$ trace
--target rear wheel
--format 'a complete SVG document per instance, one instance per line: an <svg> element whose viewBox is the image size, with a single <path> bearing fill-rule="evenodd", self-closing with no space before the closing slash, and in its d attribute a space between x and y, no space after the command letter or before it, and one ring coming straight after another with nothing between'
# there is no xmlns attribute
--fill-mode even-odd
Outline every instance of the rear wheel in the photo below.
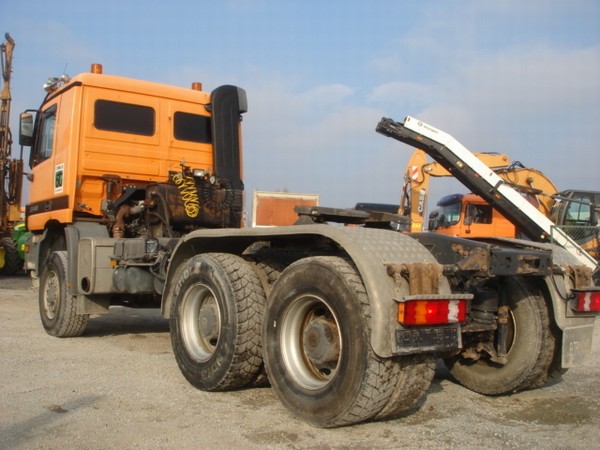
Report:
<svg viewBox="0 0 600 450"><path fill-rule="evenodd" d="M486 395L495 395L515 392L543 384L551 371L551 367L556 347L553 333L551 332L548 309L541 292L520 279L508 279L506 283L510 311L508 327L508 344L507 363L503 365L492 362L485 356L476 361L460 357L448 358L445 362L450 372L457 381L469 389Z"/></svg>
<svg viewBox="0 0 600 450"><path fill-rule="evenodd" d="M257 275L243 259L235 255L216 253L197 255L184 263L178 271L170 318L171 338L175 356L182 373L191 384L202 390L224 390L242 387L254 380L261 366L261 341L262 315L265 299L264 292Z"/></svg>
<svg viewBox="0 0 600 450"><path fill-rule="evenodd" d="M23 266L23 262L19 256L15 241L9 237L0 239L0 275L7 276L12 276L22 270Z"/></svg>
<svg viewBox="0 0 600 450"><path fill-rule="evenodd" d="M88 314L81 315L77 314L76 297L70 295L67 291L67 251L56 251L51 253L42 270L39 292L39 305L41 321L48 334L58 337L72 337L79 336L84 332L89 318Z"/></svg>
<svg viewBox="0 0 600 450"><path fill-rule="evenodd" d="M392 377L395 381L395 387L389 399L383 409L377 414L376 418L381 419L396 417L417 409L424 400L435 373L435 357L425 354L418 355L410 355L399 357L394 359L394 371Z"/></svg>
<svg viewBox="0 0 600 450"><path fill-rule="evenodd" d="M394 366L391 360L379 358L372 350L370 344L370 311L365 289L355 269L344 259L333 257L313 257L298 261L284 270L273 287L267 303L263 340L265 365L272 387L282 402L292 413L317 426L330 427L352 424L369 419L381 411L393 391L395 383L391 381Z"/></svg>
<svg viewBox="0 0 600 450"><path fill-rule="evenodd" d="M559 382L564 374L568 372L568 368L562 368L561 364L562 360L561 348L562 334L557 330L555 328L552 332L552 337L554 341L554 344L552 360L546 372L542 372L533 382L529 388L537 388L542 387L548 384Z"/></svg>
<svg viewBox="0 0 600 450"><path fill-rule="evenodd" d="M272 257L268 257L263 259L259 259L255 261L250 258L248 262L252 265L260 280L266 295L268 295L273 285L287 264L280 258ZM270 383L263 362L254 380L247 385L250 387L269 387Z"/></svg>

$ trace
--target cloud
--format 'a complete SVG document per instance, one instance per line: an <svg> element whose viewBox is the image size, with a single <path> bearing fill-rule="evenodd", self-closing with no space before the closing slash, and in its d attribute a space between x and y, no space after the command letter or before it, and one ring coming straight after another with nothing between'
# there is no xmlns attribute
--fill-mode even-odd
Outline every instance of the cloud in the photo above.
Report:
<svg viewBox="0 0 600 450"><path fill-rule="evenodd" d="M401 106L406 109L411 110L419 109L430 104L434 101L432 86L422 83L403 81L392 81L394 82L385 83L374 87L367 97L367 101L373 104L384 106L394 110Z"/></svg>
<svg viewBox="0 0 600 450"><path fill-rule="evenodd" d="M494 2L427 2L420 6L403 7L404 15L374 22L363 14L355 24L357 33L343 49L334 45L316 48L315 30L343 31L337 22L317 20L312 15L300 16L294 8L290 20L276 21L270 4L262 2L258 11L250 10L247 0L227 0L223 23L205 22L200 30L197 21L186 21L166 13L171 10L154 5L157 12L132 28L128 20L77 21L79 14L43 17L35 22L22 23L12 31L17 41L17 59L23 47L30 49L27 61L15 61L15 70L23 70L15 80L15 98L33 98L17 108L37 106L44 93L40 90L30 94L33 86L40 86L49 75L57 75L68 61L70 73L87 70L91 62L104 63L106 73L142 78L187 87L193 81L201 81L208 92L221 84L235 84L247 89L250 110L244 117L245 179L248 189L284 189L321 194L322 201L332 206L346 206L358 201L397 201L404 167L412 149L376 134L374 128L381 115L399 120L410 114L450 133L469 148L479 151L500 151L543 171L561 187L597 187L597 143L600 139L600 52L597 25L599 2L550 0ZM220 32L235 24L236 36L226 40L226 35L210 40L212 26ZM109 19L120 19L124 12L111 0ZM273 44L273 28L291 30ZM157 31L174 28L178 32L167 37ZM581 34L577 19L585 20Z"/></svg>
<svg viewBox="0 0 600 450"><path fill-rule="evenodd" d="M506 152L515 160L520 160L545 172L558 180L557 184L577 182L589 187L594 181L592 175L577 168L573 163L560 167L555 163L567 153L571 160L600 162L595 153L590 153L589 143L600 140L600 129L597 125L600 120L600 47L577 48L568 50L539 46L524 46L485 55L475 55L467 63L448 68L444 75L425 84L408 83L392 83L376 87L371 98L375 100L388 96L401 102L404 94L409 105L414 92L423 92L422 98L428 101L420 110L410 113L448 132L473 150ZM575 141L589 144L577 148L572 145Z"/></svg>
<svg viewBox="0 0 600 450"><path fill-rule="evenodd" d="M585 108L598 103L600 96L598 81L600 77L600 47L595 47L565 51L544 47L526 47L480 59L467 66L460 74L459 81L469 88L461 90L467 93L465 100L469 103L507 110L518 107L519 114L536 115L545 110L559 106Z"/></svg>
<svg viewBox="0 0 600 450"><path fill-rule="evenodd" d="M384 112L380 109L365 105L362 98L356 98L356 89L340 84L325 84L303 89L296 83L277 76L269 77L262 75L257 77L247 87L249 94L249 112L244 120L244 147L245 183L249 190L286 190L295 192L320 193L322 202L332 206L346 205L350 206L360 199L360 190L365 190L364 177L369 164L376 156L377 146L382 147L374 130L377 122Z"/></svg>
<svg viewBox="0 0 600 450"><path fill-rule="evenodd" d="M286 190L321 194L322 203L332 206L348 206L358 201L397 201L404 167L412 150L396 141L386 139L373 132L377 121L384 115L401 121L405 115L413 115L451 134L473 151L493 151L507 153L512 158L543 171L560 187L592 187L598 178L590 168L595 164L578 167L567 159L589 160L589 141L600 139L597 124L600 104L598 48L559 49L540 45L525 45L485 54L480 52L449 59L444 71L436 71L428 78L415 81L399 77L391 65L389 80L379 84L352 86L336 83L306 86L301 74L291 75L263 71L255 67L242 67L232 82L241 84L248 91L249 111L244 117L245 179L248 190ZM207 88L216 86L205 80L230 81L220 75L190 68L177 73L186 80L201 78ZM431 204L437 202L436 192L447 193L436 185L448 185L447 180L438 180L432 188ZM456 182L451 189L459 191Z"/></svg>

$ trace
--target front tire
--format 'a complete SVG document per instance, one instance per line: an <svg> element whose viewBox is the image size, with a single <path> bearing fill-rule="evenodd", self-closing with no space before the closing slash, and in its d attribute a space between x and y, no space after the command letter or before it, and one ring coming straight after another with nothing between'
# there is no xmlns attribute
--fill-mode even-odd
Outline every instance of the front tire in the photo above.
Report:
<svg viewBox="0 0 600 450"><path fill-rule="evenodd" d="M265 365L271 385L281 401L293 414L314 425L322 427L332 427L357 423L373 417L383 409L394 388L395 382L391 381L393 362L388 359L380 359L370 347L370 308L364 286L355 269L346 260L335 257L313 257L298 261L285 269L274 285L267 302L263 337Z"/></svg>
<svg viewBox="0 0 600 450"><path fill-rule="evenodd" d="M262 362L261 338L262 316L265 300L264 292L257 275L243 259L235 255L216 253L209 253L196 256L188 260L178 269L170 317L171 340L175 356L181 372L190 383L199 389L208 391L233 389L243 387L255 379Z"/></svg>
<svg viewBox="0 0 600 450"><path fill-rule="evenodd" d="M546 381L547 374L551 372L551 366L556 348L555 339L551 329L548 308L540 291L521 279L514 278L505 281L510 309L508 362L504 365L493 363L483 356L477 361L466 359L459 356L445 360L446 365L454 378L461 384L471 390L488 395L497 395L516 392L541 385Z"/></svg>
<svg viewBox="0 0 600 450"><path fill-rule="evenodd" d="M82 335L87 325L89 314L77 315L76 297L68 294L67 289L67 251L56 251L51 253L42 271L39 292L39 305L41 321L47 333L57 337L74 337Z"/></svg>

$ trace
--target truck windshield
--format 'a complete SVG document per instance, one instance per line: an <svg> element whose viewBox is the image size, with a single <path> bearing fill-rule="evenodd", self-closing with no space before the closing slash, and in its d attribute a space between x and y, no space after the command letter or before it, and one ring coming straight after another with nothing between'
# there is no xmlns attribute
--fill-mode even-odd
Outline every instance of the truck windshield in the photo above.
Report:
<svg viewBox="0 0 600 450"><path fill-rule="evenodd" d="M45 111L39 116L40 120L37 126L38 131L35 144L30 156L30 168L50 158L52 154L55 131L55 127L57 106L53 105Z"/></svg>
<svg viewBox="0 0 600 450"><path fill-rule="evenodd" d="M441 228L450 226L455 225L459 222L460 218L461 206L461 201L449 204L439 207L438 211L437 222L435 228Z"/></svg>

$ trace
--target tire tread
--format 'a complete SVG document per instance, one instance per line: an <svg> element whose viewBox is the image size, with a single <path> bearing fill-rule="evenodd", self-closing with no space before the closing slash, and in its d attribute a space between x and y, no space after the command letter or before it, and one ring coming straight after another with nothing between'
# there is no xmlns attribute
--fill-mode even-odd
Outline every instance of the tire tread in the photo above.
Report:
<svg viewBox="0 0 600 450"><path fill-rule="evenodd" d="M84 332L88 322L89 314L78 314L76 297L70 295L66 292L67 286L67 270L68 264L66 251L56 251L51 254L44 271L50 270L48 266L53 265L59 279L60 303L57 312L56 320L49 324L42 320L42 322L48 334L57 337L76 337L81 336ZM44 284L47 279L45 272L42 276L41 284L39 290L40 314L44 314L42 305L44 292Z"/></svg>
<svg viewBox="0 0 600 450"><path fill-rule="evenodd" d="M5 237L0 240L0 245L4 250L4 266L0 270L0 275L5 276L12 276L20 272L23 268L23 262L19 256L16 243L11 237Z"/></svg>
<svg viewBox="0 0 600 450"><path fill-rule="evenodd" d="M231 289L234 303L234 330L233 354L224 373L220 379L207 381L199 379L194 368L190 364L185 356L186 350L173 333L177 328L177 301L172 302L171 317L171 329L173 346L180 369L191 384L200 389L211 391L220 391L237 389L245 386L255 380L258 372L262 366L262 348L261 339L262 319L265 297L262 285L256 273L247 262L237 255L222 253L207 253L195 256L186 262L184 267L178 272L180 279L184 279L196 270L200 270L200 265L209 260L223 272Z"/></svg>

